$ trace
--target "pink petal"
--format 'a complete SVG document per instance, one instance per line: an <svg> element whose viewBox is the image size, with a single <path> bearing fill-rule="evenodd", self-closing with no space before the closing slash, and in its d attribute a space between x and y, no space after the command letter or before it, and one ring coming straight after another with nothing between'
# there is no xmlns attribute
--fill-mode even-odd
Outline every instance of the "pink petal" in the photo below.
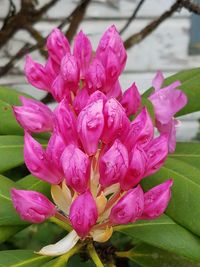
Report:
<svg viewBox="0 0 200 267"><path fill-rule="evenodd" d="M62 180L63 178L58 170L51 165L48 160L46 154L41 145L35 140L31 137L31 135L26 132L25 135L24 142L24 159L27 167L32 174L37 177L52 184L59 184Z"/></svg>
<svg viewBox="0 0 200 267"><path fill-rule="evenodd" d="M65 99L61 101L57 107L54 112L55 116L55 128L57 132L61 135L66 144L73 143L71 142L77 143L77 140L78 138L76 129L77 125L76 119L74 114L70 108L70 107L67 100L66 101Z"/></svg>
<svg viewBox="0 0 200 267"><path fill-rule="evenodd" d="M35 87L36 87L39 89L51 92L51 85L53 81L51 75L48 74L45 68L40 64L32 60L30 56L26 56L25 68L24 69L26 77L29 83Z"/></svg>
<svg viewBox="0 0 200 267"><path fill-rule="evenodd" d="M92 46L90 41L86 35L81 31L76 35L74 42L74 48L73 53L78 63L79 67L81 70L81 78L83 79L85 76L85 74L91 60L92 54Z"/></svg>
<svg viewBox="0 0 200 267"><path fill-rule="evenodd" d="M129 166L128 171L124 178L121 178L120 182L121 188L125 191L126 191L132 188L138 184L142 179L144 175L146 168L146 154L143 149L139 146L136 145L132 150L129 157L130 158L130 162Z"/></svg>
<svg viewBox="0 0 200 267"><path fill-rule="evenodd" d="M76 191L79 193L83 193L87 190L90 174L90 162L88 156L84 153L77 147L75 145L71 144L65 148L64 152L62 155L62 160L61 158L63 168L67 183L70 186Z"/></svg>
<svg viewBox="0 0 200 267"><path fill-rule="evenodd" d="M26 98L22 96L21 95L20 99L23 105L24 106L13 106L13 109L16 119L21 126L26 130L37 133L44 132L52 131L53 127L53 112L45 105L41 102L33 99Z"/></svg>
<svg viewBox="0 0 200 267"><path fill-rule="evenodd" d="M63 76L65 86L69 91L73 91L75 94L77 90L79 85L80 71L75 57L69 54L67 54L67 55L63 57L61 64L61 68L60 70L62 78Z"/></svg>
<svg viewBox="0 0 200 267"><path fill-rule="evenodd" d="M89 99L89 95L87 89L85 88L83 88L79 90L73 102L73 106L76 113L79 114L82 109L87 105Z"/></svg>
<svg viewBox="0 0 200 267"><path fill-rule="evenodd" d="M88 89L91 94L97 90L104 91L106 81L106 77L105 70L102 64L99 60L95 58L90 65L86 73L85 82Z"/></svg>
<svg viewBox="0 0 200 267"><path fill-rule="evenodd" d="M77 197L72 204L70 209L70 213L69 217L72 225L75 230L79 236L83 238L86 237L93 225L95 225L96 221L97 221L98 215L96 204L93 198L91 193L88 191L83 194Z"/></svg>
<svg viewBox="0 0 200 267"><path fill-rule="evenodd" d="M152 83L152 85L155 89L156 92L158 90L161 89L161 87L164 81L164 77L162 72L161 71L157 71L156 75L153 80Z"/></svg>
<svg viewBox="0 0 200 267"><path fill-rule="evenodd" d="M100 179L100 183L104 188L109 186L115 183L117 183L125 177L128 167L129 160L128 155L127 149L126 148L119 140L115 140L114 144L111 147L108 151L106 151L100 159L99 165Z"/></svg>
<svg viewBox="0 0 200 267"><path fill-rule="evenodd" d="M104 117L102 112L103 110L103 101L104 100L100 99L86 106L79 114L77 122L77 130L83 146L85 151L89 156L95 154L97 150L99 142L99 140L101 136L104 125Z"/></svg>
<svg viewBox="0 0 200 267"><path fill-rule="evenodd" d="M63 33L57 28L55 28L50 34L48 38L47 37L47 42L46 47L47 45L48 52L51 58L58 64L60 64L63 57L68 53L70 53L70 46L68 41Z"/></svg>
<svg viewBox="0 0 200 267"><path fill-rule="evenodd" d="M140 114L132 121L130 125L129 132L126 136L125 140L124 141L125 144L129 150L129 151L134 147L136 143L141 146L144 147L152 140L154 133L154 127L150 116L146 108L143 108Z"/></svg>
<svg viewBox="0 0 200 267"><path fill-rule="evenodd" d="M145 176L148 176L154 173L159 170L164 163L167 157L168 153L168 135L164 134L163 134L151 141L145 149L146 154L147 156L147 160Z"/></svg>
<svg viewBox="0 0 200 267"><path fill-rule="evenodd" d="M69 88L67 87L65 82L62 76L59 74L55 79L52 84L51 88L51 92L53 96L56 101L60 102L64 99L67 99L70 104L71 102L71 96Z"/></svg>
<svg viewBox="0 0 200 267"><path fill-rule="evenodd" d="M126 135L129 128L130 123L128 119L124 109L121 105L116 99L112 98L105 103L104 110L105 123L102 137L102 141L107 144L116 138L122 138Z"/></svg>
<svg viewBox="0 0 200 267"><path fill-rule="evenodd" d="M171 179L163 183L154 187L150 190L144 194L144 209L141 219L154 219L158 217L163 214L167 207L171 197L171 189L170 189L173 184L173 180Z"/></svg>
<svg viewBox="0 0 200 267"><path fill-rule="evenodd" d="M112 224L126 224L132 222L134 222L139 219L143 212L144 206L144 194L142 189L140 185L139 184L136 188L132 189L129 190L113 207L110 214L110 220Z"/></svg>
<svg viewBox="0 0 200 267"><path fill-rule="evenodd" d="M127 116L134 115L138 110L141 105L141 97L138 90L138 89L134 82L132 85L132 86L127 89L123 95L122 100L120 102L125 109L126 111Z"/></svg>
<svg viewBox="0 0 200 267"><path fill-rule="evenodd" d="M162 89L161 89L150 95L149 99L152 103L154 107L155 112L156 120L163 124L167 124L175 114L185 106L187 102L187 98L186 96L181 90L175 89L176 87L180 86L180 82L178 81L170 85Z"/></svg>
<svg viewBox="0 0 200 267"><path fill-rule="evenodd" d="M115 26L113 24L112 26L108 28L102 37L100 41L96 52L96 56L102 61L103 65L105 65L107 60L108 52L108 50L112 50L116 55L118 58L121 69L122 71L125 65L127 56L126 51L124 47L123 42Z"/></svg>
<svg viewBox="0 0 200 267"><path fill-rule="evenodd" d="M178 123L178 120L174 118L173 118L166 124L162 124L158 122L157 121L156 125L158 129L161 134L167 134L168 136L168 145L169 153L173 153L175 151L176 145L176 127Z"/></svg>
<svg viewBox="0 0 200 267"><path fill-rule="evenodd" d="M24 220L28 221L32 223L40 223L44 221L50 217L55 215L56 211L55 207L45 196L38 192L34 191L22 190L18 190L13 188L11 191L11 196L13 203L14 206L16 210L19 214L22 220Z"/></svg>

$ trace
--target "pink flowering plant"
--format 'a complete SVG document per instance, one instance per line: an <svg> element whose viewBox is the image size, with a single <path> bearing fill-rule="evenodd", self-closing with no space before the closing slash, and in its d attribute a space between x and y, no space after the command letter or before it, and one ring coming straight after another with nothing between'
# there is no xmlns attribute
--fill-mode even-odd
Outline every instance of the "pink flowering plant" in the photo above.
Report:
<svg viewBox="0 0 200 267"><path fill-rule="evenodd" d="M62 237L52 244L43 244L32 257L36 265L22 265L26 266L67 266L70 257L77 253L87 251L96 266L117 266L118 259L123 257L141 264L140 266L150 266L151 258L146 264L137 258L137 250L141 253L146 250L150 253L158 253L167 263L171 256L173 261L185 261L189 264L200 261L200 242L197 237L200 233L200 224L194 223L196 214L190 215L194 211L193 204L200 196L190 195L190 189L199 189L199 168L193 166L192 157L188 157L199 144L192 144L188 150L186 143L178 144L176 149L176 129L180 123L176 117L177 113L181 115L199 110L199 105L186 105L188 100L186 87L192 90L192 80L200 71L192 70L180 73L165 80L161 71L157 72L152 82L152 87L142 97L135 82L126 90L122 90L119 79L125 67L127 56L123 43L115 27L111 25L102 36L95 53L88 37L81 31L75 36L73 50L68 41L59 29L54 29L47 39L46 46L49 57L43 66L27 55L25 65L25 74L28 81L32 86L50 93L57 104L53 111L44 103L23 95L19 97L20 104L11 102L14 116L24 132L23 158L26 166L31 175L10 184L6 187L11 202L8 208L12 218L7 227L13 227L13 233L2 238L3 241L29 224L40 224L46 221L56 224L64 231ZM137 242L130 243L127 238L128 251L119 251L115 232L123 241L124 233ZM102 248L110 243L116 250L104 259L95 251L96 246ZM13 125L7 125L10 135L15 127L21 135L21 128L12 121ZM193 171L185 174L185 165L192 166ZM12 167L20 166L23 162L17 159ZM6 215L6 205L0 215ZM9 168L3 167L4 174ZM8 178L2 177L2 182ZM162 266L155 262L155 266ZM26 260L32 256L28 255Z"/></svg>

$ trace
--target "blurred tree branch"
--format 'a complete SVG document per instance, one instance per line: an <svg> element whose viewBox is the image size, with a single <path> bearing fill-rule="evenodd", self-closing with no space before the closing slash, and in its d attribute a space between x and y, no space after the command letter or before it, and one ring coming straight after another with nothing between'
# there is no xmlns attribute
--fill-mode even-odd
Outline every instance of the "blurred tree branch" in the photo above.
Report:
<svg viewBox="0 0 200 267"><path fill-rule="evenodd" d="M20 10L16 14L16 8L14 4L13 0L9 0L9 10L7 15L4 20L2 28L0 32L0 48L4 46L13 36L18 30L23 29L29 32L36 42L36 44L25 43L18 51L15 55L11 56L10 61L0 68L0 77L6 74L13 68L14 64L28 53L33 52L31 51L39 50L42 55L46 57L47 55L44 49L46 37L44 38L39 31L38 31L32 26L37 22L38 22L47 11L56 4L60 0L51 0L46 4L39 9L36 8L37 1L33 0L21 0L21 6ZM151 22L140 31L137 33L130 35L124 42L126 49L128 49L144 40L148 36L162 24L162 22L171 17L174 13L182 8L186 8L187 10L195 13L200 15L200 5L196 4L189 0L176 0L174 4L166 11L157 18ZM71 14L62 20L57 27L63 29L68 23L69 26L65 33L70 42L72 41L75 35L80 24L84 18L88 6L93 0L80 0L77 5L71 13ZM137 5L132 14L123 27L120 32L121 33L128 29L129 25L133 22L142 6L146 0L140 0ZM52 101L52 99L48 94L43 100L44 102L48 103Z"/></svg>
<svg viewBox="0 0 200 267"><path fill-rule="evenodd" d="M146 0L140 0L140 1L133 12L133 13L129 19L128 19L126 23L120 31L120 35L121 34L126 31L126 30L132 22L136 17L138 13L145 1Z"/></svg>
<svg viewBox="0 0 200 267"><path fill-rule="evenodd" d="M189 11L194 13L196 14L200 14L200 5L196 3L191 2L193 1L187 0L182 0L181 3L181 5Z"/></svg>

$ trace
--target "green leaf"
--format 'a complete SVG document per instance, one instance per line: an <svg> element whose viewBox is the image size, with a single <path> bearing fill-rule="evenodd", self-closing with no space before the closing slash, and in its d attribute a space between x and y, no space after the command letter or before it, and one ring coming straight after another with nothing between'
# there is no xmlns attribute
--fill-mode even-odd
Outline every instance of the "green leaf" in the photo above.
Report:
<svg viewBox="0 0 200 267"><path fill-rule="evenodd" d="M0 243L2 243L12 236L24 228L21 226L0 226Z"/></svg>
<svg viewBox="0 0 200 267"><path fill-rule="evenodd" d="M23 152L24 140L23 136L7 135L3 136L0 136L0 171L1 173L12 168L19 166L24 163Z"/></svg>
<svg viewBox="0 0 200 267"><path fill-rule="evenodd" d="M200 262L200 239L182 227L177 224L171 219L168 216L164 215L158 219L154 220L143 221L139 221L133 224L118 226L114 229L134 238L137 238L142 241L149 244L176 254L198 262Z"/></svg>
<svg viewBox="0 0 200 267"><path fill-rule="evenodd" d="M47 196L51 195L50 194L50 184L41 180L36 177L32 175L29 175L23 178L18 181L17 180L17 185L21 188L23 188L27 190L31 190L40 192Z"/></svg>
<svg viewBox="0 0 200 267"><path fill-rule="evenodd" d="M19 96L23 95L24 96L30 98L34 98L29 95L24 93L22 93L12 88L6 87L4 87L0 86L0 99L5 102L6 102L11 105L21 105L21 103L19 99Z"/></svg>
<svg viewBox="0 0 200 267"><path fill-rule="evenodd" d="M177 145L175 152L173 154L169 154L169 156L170 158L174 158L185 162L195 167L200 168L200 142L178 142Z"/></svg>
<svg viewBox="0 0 200 267"><path fill-rule="evenodd" d="M6 134L21 135L23 134L23 130L19 125L16 120L12 110L12 106L9 104L1 100L0 101L0 134Z"/></svg>
<svg viewBox="0 0 200 267"><path fill-rule="evenodd" d="M199 111L200 109L200 103L199 99L200 95L200 68L196 68L194 69L186 70L178 72L178 73L167 78L164 82L164 86L166 86L177 80L181 81L181 84L180 89L184 92L185 92L188 98L188 102L186 106L179 112L175 116L180 116L194 112ZM143 95L143 97L147 97L151 94L152 88L148 89Z"/></svg>
<svg viewBox="0 0 200 267"><path fill-rule="evenodd" d="M167 216L168 215L174 220L194 233L200 236L200 174L200 170L193 166L177 159L173 158L169 158L165 164L160 171L150 177L143 180L142 184L145 189L149 189L158 184L161 183L170 178L173 178L174 182L172 189L172 197L166 212Z"/></svg>
<svg viewBox="0 0 200 267"><path fill-rule="evenodd" d="M200 263L198 263L193 261L189 261L188 259L175 255L177 254L170 253L161 249L145 244L140 244L126 253L127 252L121 252L122 255L127 253L126 257L127 257L132 261L137 263L144 267L159 267L163 266L168 267L179 267L177 266L186 267L199 267ZM120 251L119 254L120 256Z"/></svg>
<svg viewBox="0 0 200 267"><path fill-rule="evenodd" d="M33 251L29 250L9 250L7 251L1 251L0 254L0 267L39 267L43 264L51 260L51 257L36 255Z"/></svg>

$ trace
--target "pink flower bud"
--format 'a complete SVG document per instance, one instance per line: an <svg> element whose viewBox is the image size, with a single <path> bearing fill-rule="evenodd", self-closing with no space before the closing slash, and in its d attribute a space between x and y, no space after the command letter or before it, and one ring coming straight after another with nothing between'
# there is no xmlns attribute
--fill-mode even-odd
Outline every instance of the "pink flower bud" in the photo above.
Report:
<svg viewBox="0 0 200 267"><path fill-rule="evenodd" d="M45 69L46 73L49 73L47 74L51 77L52 81L56 78L60 71L60 64L58 64L50 57L48 57L48 58L45 65Z"/></svg>
<svg viewBox="0 0 200 267"><path fill-rule="evenodd" d="M60 102L64 99L67 99L70 104L71 102L71 97L69 87L68 89L63 78L60 74L55 78L55 79L52 84L51 88L51 92L56 101Z"/></svg>
<svg viewBox="0 0 200 267"><path fill-rule="evenodd" d="M64 174L62 168L61 160L61 156L66 146L66 145L61 135L55 131L54 131L49 140L46 150L46 156L48 161L50 165L51 166L57 170L57 172L60 172L60 176L64 177Z"/></svg>
<svg viewBox="0 0 200 267"><path fill-rule="evenodd" d="M86 106L79 114L77 122L77 130L83 146L86 152L89 156L95 154L97 150L99 141L100 138L103 130L104 125L103 106L103 101L104 100L100 99Z"/></svg>
<svg viewBox="0 0 200 267"><path fill-rule="evenodd" d="M52 184L58 184L62 181L63 177L61 176L59 171L50 164L47 158L46 154L41 145L35 140L31 137L31 135L26 132L24 142L25 142L24 147L24 159L27 167L32 174L37 177Z"/></svg>
<svg viewBox="0 0 200 267"><path fill-rule="evenodd" d="M125 191L126 191L135 186L140 182L144 175L146 168L146 154L143 149L139 146L136 145L132 150L129 157L130 158L130 162L128 171L125 177L120 180L120 182L121 188Z"/></svg>
<svg viewBox="0 0 200 267"><path fill-rule="evenodd" d="M155 89L155 91L159 90L161 87L164 81L164 77L162 72L161 71L157 71L156 75L153 80L152 83L152 85Z"/></svg>
<svg viewBox="0 0 200 267"><path fill-rule="evenodd" d="M88 156L84 153L77 147L75 145L71 144L72 145L67 146L64 151L61 159L63 168L67 183L70 186L76 191L79 193L83 193L87 190L88 186L90 171L90 162Z"/></svg>
<svg viewBox="0 0 200 267"><path fill-rule="evenodd" d="M106 77L105 70L102 64L99 60L95 58L90 65L87 71L85 80L86 84L87 87L90 93L94 92L97 90L104 91L106 81Z"/></svg>
<svg viewBox="0 0 200 267"><path fill-rule="evenodd" d="M123 107L125 108L127 116L129 116L135 114L138 110L141 105L141 97L138 90L138 89L134 82L131 87L127 89L123 95L122 100L120 101Z"/></svg>
<svg viewBox="0 0 200 267"><path fill-rule="evenodd" d="M77 89L78 89L80 74L79 68L76 61L75 57L69 54L67 54L67 55L63 57L61 64L61 69L60 69L62 77L63 77L65 85L67 89L72 91L76 93Z"/></svg>
<svg viewBox="0 0 200 267"><path fill-rule="evenodd" d="M103 99L103 103L104 105L107 100L107 96L106 98L105 94L100 91L96 90L98 91L96 91L90 95L89 99L88 100L87 105L91 104L92 103L101 99L102 101Z"/></svg>
<svg viewBox="0 0 200 267"><path fill-rule="evenodd" d="M143 108L140 114L132 121L130 125L129 132L126 136L124 142L129 150L129 151L133 148L136 143L141 146L144 147L152 140L154 133L154 127L150 116L146 108Z"/></svg>
<svg viewBox="0 0 200 267"><path fill-rule="evenodd" d="M145 149L145 150L147 157L146 169L145 176L148 176L154 173L159 170L164 163L166 158L168 154L168 135L164 134L163 134L151 141Z"/></svg>
<svg viewBox="0 0 200 267"><path fill-rule="evenodd" d="M64 56L68 53L70 53L70 46L68 41L62 32L57 28L55 28L50 34L47 39L47 44L46 44L48 51L49 54L52 59L59 64Z"/></svg>
<svg viewBox="0 0 200 267"><path fill-rule="evenodd" d="M161 134L167 134L168 136L168 147L169 153L173 153L175 151L176 145L176 128L178 124L179 126L179 121L173 117L172 118L167 124L162 124L158 122L156 124L157 128Z"/></svg>
<svg viewBox="0 0 200 267"><path fill-rule="evenodd" d="M126 56L126 51L124 47L123 42L119 34L114 25L110 26L106 32L105 32L100 41L96 52L96 55L102 62L104 66L106 62L108 55L108 50L112 50L116 55L118 58L121 69L122 71L124 67L126 62L127 54Z"/></svg>
<svg viewBox="0 0 200 267"><path fill-rule="evenodd" d="M134 222L139 219L143 212L144 206L144 194L142 189L140 185L139 184L136 188L132 189L129 190L113 207L110 214L110 220L112 224L126 224L132 222Z"/></svg>
<svg viewBox="0 0 200 267"><path fill-rule="evenodd" d="M72 225L75 230L80 237L82 238L86 237L92 227L96 222L98 217L98 213L95 201L94 200L91 193L88 191L83 194L77 197L72 204L70 208L70 212L69 217Z"/></svg>
<svg viewBox="0 0 200 267"><path fill-rule="evenodd" d="M171 178L163 183L154 187L150 190L144 194L144 209L141 219L154 219L158 217L163 214L167 207L171 197L171 189L170 189L173 184L173 180Z"/></svg>
<svg viewBox="0 0 200 267"><path fill-rule="evenodd" d="M122 95L122 91L121 86L119 82L119 80L117 80L114 85L115 86L111 86L110 90L106 93L106 96L109 98L107 99L112 98L121 99Z"/></svg>
<svg viewBox="0 0 200 267"><path fill-rule="evenodd" d="M112 98L106 102L106 103L104 107L104 112L105 124L102 137L102 141L105 143L110 143L113 139L117 138L121 138L125 135L126 135L129 128L130 123L127 117L124 109L121 105L116 99Z"/></svg>
<svg viewBox="0 0 200 267"><path fill-rule="evenodd" d="M177 87L181 85L179 81L177 81L162 89L160 89L156 91L150 95L149 99L152 103L154 107L155 112L156 120L163 124L167 124L175 114L185 106L187 102L187 98L183 91L176 89Z"/></svg>
<svg viewBox="0 0 200 267"><path fill-rule="evenodd" d="M24 220L28 221L32 223L41 223L50 217L55 215L56 211L55 207L45 196L38 192L34 191L22 190L18 190L13 188L11 191L11 196L13 203L14 207L19 214L22 220Z"/></svg>
<svg viewBox="0 0 200 267"><path fill-rule="evenodd" d="M82 109L86 106L89 99L89 95L87 89L85 88L83 88L79 90L73 102L73 106L76 113L79 114Z"/></svg>
<svg viewBox="0 0 200 267"><path fill-rule="evenodd" d="M74 114L70 108L68 103L65 99L61 101L57 107L54 112L55 116L55 128L58 133L60 133L66 144L72 143L72 142L76 143L78 138L76 130L76 119Z"/></svg>
<svg viewBox="0 0 200 267"><path fill-rule="evenodd" d="M119 140L115 140L114 144L111 147L108 151L106 151L100 159L99 165L100 179L100 184L104 187L110 186L111 185L115 183L117 183L125 177L128 167L129 160L128 155L127 149L125 147Z"/></svg>
<svg viewBox="0 0 200 267"><path fill-rule="evenodd" d="M45 68L40 64L32 60L30 56L26 56L25 69L24 69L26 77L29 83L34 86L42 90L49 91L49 93L51 89L52 79L51 75L49 75Z"/></svg>
<svg viewBox="0 0 200 267"><path fill-rule="evenodd" d="M23 105L24 106L13 106L13 109L16 119L21 126L26 130L30 131L31 132L36 132L36 133L52 131L53 127L53 112L45 105L41 102L36 100L31 99L20 96L20 99Z"/></svg>
<svg viewBox="0 0 200 267"><path fill-rule="evenodd" d="M92 46L90 41L86 35L81 31L80 31L75 38L74 43L74 49L73 53L78 63L79 67L81 70L81 77L84 78L85 76L85 74L91 60L92 54Z"/></svg>

